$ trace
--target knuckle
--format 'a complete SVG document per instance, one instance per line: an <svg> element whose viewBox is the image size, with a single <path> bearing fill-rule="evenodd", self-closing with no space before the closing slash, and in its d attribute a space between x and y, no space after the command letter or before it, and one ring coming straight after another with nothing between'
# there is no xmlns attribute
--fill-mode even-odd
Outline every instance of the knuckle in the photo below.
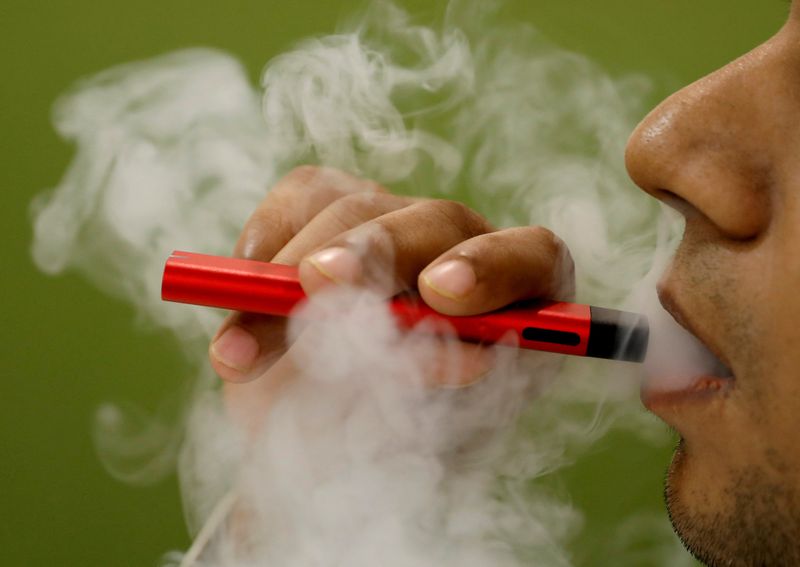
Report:
<svg viewBox="0 0 800 567"><path fill-rule="evenodd" d="M573 278L575 269L574 262L570 252L564 241L560 237L550 230L541 226L533 226L527 228L533 238L538 244L554 267L554 271L560 276L560 279L565 281Z"/></svg>
<svg viewBox="0 0 800 567"><path fill-rule="evenodd" d="M402 240L397 228L380 217L364 223L345 233L344 241L348 247L362 257L369 257L371 264L380 265L394 258L397 251L398 240Z"/></svg>
<svg viewBox="0 0 800 567"><path fill-rule="evenodd" d="M285 182L292 185L304 185L320 175L321 169L319 166L307 164L303 164L295 167L286 174L279 183Z"/></svg>
<svg viewBox="0 0 800 567"><path fill-rule="evenodd" d="M550 255L560 254L562 248L566 248L564 245L562 240L549 229L542 226L531 226L524 229L527 233L527 238L535 242Z"/></svg>
<svg viewBox="0 0 800 567"><path fill-rule="evenodd" d="M299 193L310 195L327 195L330 201L353 194L368 193L366 194L381 193L386 194L390 192L374 181L355 176L342 170L322 166L305 164L294 168L277 182L273 191L279 197L286 195L290 199L296 199Z"/></svg>
<svg viewBox="0 0 800 567"><path fill-rule="evenodd" d="M485 218L466 205L458 201L442 199L427 201L424 205L430 208L438 215L444 218L444 220L461 231L464 235L471 236L488 232L491 230Z"/></svg>
<svg viewBox="0 0 800 567"><path fill-rule="evenodd" d="M273 196L279 200L285 198L292 199L296 198L299 193L308 191L315 188L322 173L322 169L318 166L312 165L301 165L294 168L286 174L277 182L272 190Z"/></svg>
<svg viewBox="0 0 800 567"><path fill-rule="evenodd" d="M256 210L248 221L244 232L258 231L259 234L263 234L263 229L269 227L269 233L282 236L293 231L292 221L290 215L281 207L274 206L272 207L262 207Z"/></svg>
<svg viewBox="0 0 800 567"><path fill-rule="evenodd" d="M332 216L346 226L354 226L377 218L383 215L405 207L407 204L403 198L389 193L382 192L378 193L372 192L365 193L352 193L338 199L327 208L326 213Z"/></svg>
<svg viewBox="0 0 800 567"><path fill-rule="evenodd" d="M352 193L342 197L334 203L334 206L344 209L353 210L372 210L376 209L377 194L369 193Z"/></svg>
<svg viewBox="0 0 800 567"><path fill-rule="evenodd" d="M330 217L334 221L339 223L344 227L350 227L355 226L375 216L377 211L374 196L368 193L355 193L344 196L338 199L328 206L325 211L326 216Z"/></svg>

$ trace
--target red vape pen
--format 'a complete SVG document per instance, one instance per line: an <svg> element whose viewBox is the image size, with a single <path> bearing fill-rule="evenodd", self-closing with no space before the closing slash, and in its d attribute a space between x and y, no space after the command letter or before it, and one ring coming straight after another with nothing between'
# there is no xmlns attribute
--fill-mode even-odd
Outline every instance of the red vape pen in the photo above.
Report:
<svg viewBox="0 0 800 567"><path fill-rule="evenodd" d="M492 344L510 341L522 348L582 356L638 362L643 361L647 348L649 329L645 316L633 313L565 302L544 301L522 302L494 312L473 316L446 316L435 311L418 298L399 296L390 300L390 308L401 326L408 328L429 317L447 321L463 341ZM297 267L179 251L175 251L166 262L162 282L162 300L288 317L296 305L306 297L299 283Z"/></svg>

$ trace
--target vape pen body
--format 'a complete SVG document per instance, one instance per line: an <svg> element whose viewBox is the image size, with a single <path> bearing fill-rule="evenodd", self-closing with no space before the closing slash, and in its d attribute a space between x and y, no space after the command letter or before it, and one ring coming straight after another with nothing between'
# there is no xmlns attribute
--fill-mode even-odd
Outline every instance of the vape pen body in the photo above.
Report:
<svg viewBox="0 0 800 567"><path fill-rule="evenodd" d="M390 300L390 308L401 326L410 328L424 319L446 321L462 340L479 343L508 343L524 348L565 354L640 362L644 359L649 334L646 319L638 314L566 302L544 301L523 302L494 312L472 316L448 316L436 312L417 297L399 296ZM177 251L166 261L162 284L162 300L208 306L240 311L288 317L296 306L306 298L299 282L297 268L278 264Z"/></svg>

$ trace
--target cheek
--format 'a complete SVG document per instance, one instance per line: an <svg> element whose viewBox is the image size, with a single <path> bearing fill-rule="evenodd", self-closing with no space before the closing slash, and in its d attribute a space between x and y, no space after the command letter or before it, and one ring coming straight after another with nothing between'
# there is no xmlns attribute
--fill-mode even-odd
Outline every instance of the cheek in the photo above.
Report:
<svg viewBox="0 0 800 567"><path fill-rule="evenodd" d="M710 291L716 310L724 315L721 321L730 352L735 352L743 366L737 370L738 378L735 422L737 426L735 450L742 449L741 462L762 463L766 469L779 476L788 467L796 471L800 463L800 447L796 442L797 417L800 413L800 207L789 223L788 210L781 216L788 222L774 222L768 233L748 248L718 250L715 269L725 275L717 279L717 292Z"/></svg>
<svg viewBox="0 0 800 567"><path fill-rule="evenodd" d="M758 251L750 271L757 274L760 321L764 336L768 339L766 348L776 364L784 361L796 364L800 355L800 178L797 183L790 185L783 184L781 192L774 200L772 219L769 230L758 247Z"/></svg>
<svg viewBox="0 0 800 567"><path fill-rule="evenodd" d="M758 270L761 275L761 285L765 291L759 295L760 303L758 325L762 339L764 360L769 362L763 379L774 391L774 403L773 410L782 415L789 434L793 440L796 434L794 425L800 412L800 188L775 217L770 237L765 243L765 248Z"/></svg>

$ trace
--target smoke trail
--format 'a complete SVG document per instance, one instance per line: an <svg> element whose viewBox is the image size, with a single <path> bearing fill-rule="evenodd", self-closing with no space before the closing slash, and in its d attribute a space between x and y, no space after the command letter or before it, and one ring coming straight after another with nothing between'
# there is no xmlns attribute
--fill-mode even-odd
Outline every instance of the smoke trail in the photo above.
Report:
<svg viewBox="0 0 800 567"><path fill-rule="evenodd" d="M103 289L133 302L145 319L176 332L192 360L205 360L205 345L222 317L216 311L163 304L158 294L162 262L173 248L227 254L247 216L271 184L296 163L312 162L341 168L391 185L400 192L465 199L500 225L538 223L563 236L577 260L579 300L616 305L649 268L658 240L659 209L631 186L623 169L622 151L647 85L641 78L612 79L583 57L555 48L530 27L492 24L485 2L452 2L441 25L425 28L390 3L375 4L358 23L333 35L306 41L271 62L263 74L261 102L236 60L215 50L193 49L115 68L81 83L57 103L54 119L60 135L76 144L76 157L58 187L35 202L34 260L47 273L78 269ZM359 566L570 565L566 544L580 527L580 513L532 481L571 461L577 449L600 437L611 424L600 409L638 430L643 422L627 403L636 381L585 380L608 369L582 360L565 363L559 387L549 388L559 358L497 348L497 367L479 384L469 389L434 391L424 385L430 366L459 367L459 350L452 348L443 361L434 359L432 343L419 334L399 335L379 301L345 290L306 306L311 312L336 312L335 322L290 330L296 342L286 358L293 378L280 389L256 434L241 431L229 418L210 371L203 364L189 404L179 469L189 525L196 534L221 501L231 505L199 561L204 565ZM130 415L108 406L98 414L97 440L109 471L129 480L147 481L170 466L176 437L149 426L132 433ZM129 454L112 449L138 444L150 462L132 472Z"/></svg>
<svg viewBox="0 0 800 567"><path fill-rule="evenodd" d="M147 319L176 331L180 338L207 336L220 320L218 314L166 306L160 301L160 276L162 256L174 247L186 246L226 253L252 207L263 194L265 183L274 178L280 154L274 139L268 136L259 115L258 100L239 64L224 54L203 48L169 54L152 61L122 65L81 82L54 105L54 124L60 135L76 144L76 156L57 188L33 202L34 226L33 260L47 274L76 268L103 289L133 302Z"/></svg>

